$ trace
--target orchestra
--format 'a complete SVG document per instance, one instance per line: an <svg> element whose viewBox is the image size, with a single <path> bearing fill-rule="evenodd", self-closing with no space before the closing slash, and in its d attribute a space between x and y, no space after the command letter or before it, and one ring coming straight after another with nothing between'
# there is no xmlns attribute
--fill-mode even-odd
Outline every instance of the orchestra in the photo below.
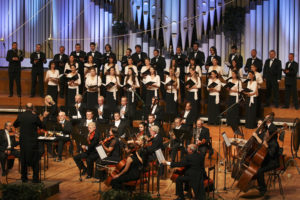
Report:
<svg viewBox="0 0 300 200"><path fill-rule="evenodd" d="M75 50L67 57L63 45L50 63L44 80L42 67L46 60L40 45L36 45L36 52L31 54L32 70L32 84L31 97L35 96L36 79L43 80L47 85L47 94L43 108L33 109L32 104L26 105L26 112L20 114L14 123L14 127L20 127L20 142L15 142L14 138L8 135L13 125L8 121L0 132L0 157L3 177L7 172L5 165L7 156L12 154L21 160L22 181L27 182L27 166L33 166L33 182L39 182L38 169L39 151L43 151L38 143L38 132L46 137L54 131L55 149L52 143L47 143L48 154L53 156L55 161L59 162L63 161L64 144L71 142L69 151L72 156L81 176L86 175L86 180L96 176L94 166L107 169L112 165L116 167L112 174L108 169L105 184L114 189L124 189L124 183L138 180L146 166L154 164L159 168L158 179L163 175L163 164L175 168L182 167L182 173L172 180L176 185L176 194L179 199L184 199L184 184L193 189L195 199L205 199L204 180L208 178L205 169L205 158L212 146L211 131L202 118L201 113L206 112L208 125L219 125L221 121L220 114L224 107L230 108L226 114L226 124L235 130L240 124L240 111L245 109L245 127L254 130L257 126L257 120L261 119L261 86L266 81L268 106L273 93L275 107L279 106L279 84L282 72L286 74L285 83L286 95L284 108L290 108L290 96L293 100L295 109L298 109L296 76L298 72L298 64L294 60L294 54L290 54L284 70L281 69L281 61L276 58L276 52L271 50L262 70L262 61L256 57L256 49L251 50L251 58L247 59L246 65L243 69L243 57L237 53L237 46L232 46L228 61L228 71L223 67L215 47L210 47L210 54L205 61L205 55L199 48L199 44L195 42L187 57L180 46L176 48L176 53L171 57L169 67L158 49L153 50L153 58L149 58L140 45L135 45L135 54L128 48L119 65L110 45L106 45L104 54L96 50L96 43L90 42L90 52L86 53L81 48L80 44L75 44ZM250 180L257 179L260 194L264 195L267 189L264 177L265 173L279 166L279 155L277 137L277 129L273 122L274 116L267 115L263 121L259 121L259 130L253 133L251 138L266 148L267 153L260 167ZM22 52L18 52L16 42L6 56L10 66L18 67L23 58ZM241 191L248 191L245 185L246 170L241 169L241 175L238 179L238 186ZM13 77L10 73L10 88L13 88L13 80L17 81L18 95L21 95L18 74ZM59 97L66 97L65 106L58 106ZM161 162L157 152L161 150L167 159ZM40 83L40 96L44 96L42 83ZM19 144L21 150L20 154L13 148ZM224 90L228 98L223 100ZM8 170L14 165L10 163ZM14 95L10 89L10 96Z"/></svg>

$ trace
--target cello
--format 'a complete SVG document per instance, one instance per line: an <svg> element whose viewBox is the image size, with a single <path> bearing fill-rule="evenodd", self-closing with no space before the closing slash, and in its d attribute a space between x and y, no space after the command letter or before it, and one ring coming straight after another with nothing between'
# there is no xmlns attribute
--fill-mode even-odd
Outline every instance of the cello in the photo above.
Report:
<svg viewBox="0 0 300 200"><path fill-rule="evenodd" d="M267 147L262 143L261 145L260 143L257 149L252 155L254 155L249 158L249 165L244 167L246 167L246 168L241 175L241 176L238 182L238 187L241 191L246 192L248 191L250 184L249 185L250 182L257 173L260 168L262 163L267 155L268 151ZM267 142L271 140L275 135L279 134L287 128L287 124L284 124L282 128L276 131L269 136L265 141Z"/></svg>
<svg viewBox="0 0 300 200"><path fill-rule="evenodd" d="M118 164L116 164L115 170L111 173L109 175L105 181L104 180L104 184L107 186L110 186L112 180L114 176L120 173L125 166L126 164L127 159L125 159L121 160Z"/></svg>

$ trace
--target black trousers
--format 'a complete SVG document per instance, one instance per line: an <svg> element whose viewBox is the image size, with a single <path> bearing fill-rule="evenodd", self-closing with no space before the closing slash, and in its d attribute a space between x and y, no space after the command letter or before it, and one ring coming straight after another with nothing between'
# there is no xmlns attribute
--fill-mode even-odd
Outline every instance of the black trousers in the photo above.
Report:
<svg viewBox="0 0 300 200"><path fill-rule="evenodd" d="M189 185L193 187L192 188L195 194L195 199L200 200L201 198L201 200L205 199L205 194L203 182L203 178L201 179L199 184L197 188L195 185L197 184L191 184L192 180L193 177L189 176L179 176L176 180L176 195L180 197L182 199L184 199L184 183ZM200 190L199 188L200 186Z"/></svg>
<svg viewBox="0 0 300 200"><path fill-rule="evenodd" d="M63 148L65 143L71 140L69 139L71 138L62 136L57 138L58 142L57 153L58 151L58 158L61 159L62 157ZM71 146L69 150L70 152L70 154L72 154L71 150Z"/></svg>
<svg viewBox="0 0 300 200"><path fill-rule="evenodd" d="M262 163L262 167L258 170L257 175L257 182L259 187L259 191L264 192L268 191L267 190L267 186L265 182L264 175L264 173L275 169L278 167L279 167L279 162L274 160L271 160L266 158L264 162Z"/></svg>
<svg viewBox="0 0 300 200"><path fill-rule="evenodd" d="M295 108L298 108L299 106L298 102L297 89L297 83L289 85L285 85L285 106L288 106L289 108L290 100L291 95L292 97Z"/></svg>
<svg viewBox="0 0 300 200"><path fill-rule="evenodd" d="M18 95L21 95L21 87L20 80L21 72L20 70L18 71L9 71L9 85L10 95L13 95L13 87L14 81L16 82L17 92Z"/></svg>
<svg viewBox="0 0 300 200"><path fill-rule="evenodd" d="M267 90L266 93L266 104L270 104L270 100L272 96L272 92L273 94L273 101L276 107L277 106L279 105L279 85L277 80L276 79L274 80L272 79L268 80L267 78L266 85Z"/></svg>
<svg viewBox="0 0 300 200"><path fill-rule="evenodd" d="M48 85L47 90L47 95L50 95L55 102L57 103L58 90L58 86Z"/></svg>
<svg viewBox="0 0 300 200"><path fill-rule="evenodd" d="M32 75L32 80L31 95L33 96L35 95L35 91L37 80L38 78L39 84L39 89L41 97L43 94L44 96L44 69L42 68L33 67L32 70L31 77Z"/></svg>
<svg viewBox="0 0 300 200"><path fill-rule="evenodd" d="M7 167L8 169L12 169L14 163L14 159L7 160L8 154L7 154L4 152L0 152L0 159L2 171L4 173L6 169L6 161L7 163ZM20 156L20 152L16 150L11 150L11 154L9 155L12 155L16 157L17 158L21 157Z"/></svg>
<svg viewBox="0 0 300 200"><path fill-rule="evenodd" d="M22 181L24 181L28 180L27 174L28 174L27 170L28 166L31 166L33 171L33 181L39 181L39 150L38 145L33 145L32 149L28 149L25 147L24 149L21 145L20 157L21 163L21 177ZM29 159L29 154L31 155Z"/></svg>
<svg viewBox="0 0 300 200"><path fill-rule="evenodd" d="M87 169L87 174L88 176L92 176L93 174L94 163L99 157L98 153L96 152L88 153L84 152L79 154L78 154L75 156L73 158L77 166L80 170L85 169ZM87 166L86 168L83 162L82 159L86 159Z"/></svg>

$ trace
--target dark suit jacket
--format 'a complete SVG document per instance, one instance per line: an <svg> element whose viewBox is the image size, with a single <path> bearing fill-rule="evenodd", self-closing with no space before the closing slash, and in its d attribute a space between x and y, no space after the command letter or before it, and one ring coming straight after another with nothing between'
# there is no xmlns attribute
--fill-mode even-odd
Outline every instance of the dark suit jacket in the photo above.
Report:
<svg viewBox="0 0 300 200"><path fill-rule="evenodd" d="M109 53L105 52L103 54L103 64L102 62L103 65L107 63L108 63L108 61L109 57L113 57L115 63L117 63L116 54L112 52Z"/></svg>
<svg viewBox="0 0 300 200"><path fill-rule="evenodd" d="M85 52L81 50L80 49L79 56L77 56L77 52L76 51L72 51L70 55L70 56L73 55L75 59L75 61L79 63L79 64L83 64L80 60L79 58L84 58L84 61L86 61L87 57L86 56L86 52Z"/></svg>
<svg viewBox="0 0 300 200"><path fill-rule="evenodd" d="M0 132L0 152L5 152L3 151L7 150L8 144L8 140L4 129L1 129ZM11 149L15 149L13 148L18 145L18 144L15 139L15 136L8 136L10 137L11 145Z"/></svg>
<svg viewBox="0 0 300 200"><path fill-rule="evenodd" d="M190 110L190 111L186 118L184 118L184 113L185 111L182 112L182 118L186 120L186 121L185 125L191 127L192 127L196 119L195 111L194 113L193 110Z"/></svg>
<svg viewBox="0 0 300 200"><path fill-rule="evenodd" d="M281 80L282 71L282 67L281 62L279 59L275 58L273 62L271 67L269 66L270 60L271 59L267 59L265 62L263 72L263 78L267 80Z"/></svg>
<svg viewBox="0 0 300 200"><path fill-rule="evenodd" d="M157 59L158 59L156 63L156 57L153 57L151 60L151 66L153 66L156 70L158 74L162 79L163 77L163 72L166 66L166 62L164 57L160 56L158 56Z"/></svg>
<svg viewBox="0 0 300 200"><path fill-rule="evenodd" d="M257 68L257 72L261 72L262 70L262 64L263 66L262 60L258 59L260 58L255 58L253 63ZM245 68L244 68L246 72L251 70L252 60L252 58L248 58L246 62Z"/></svg>
<svg viewBox="0 0 300 200"><path fill-rule="evenodd" d="M212 66L213 65L211 59L212 61L212 57L215 57L217 59L218 63L218 65L222 66L221 65L221 57L217 55L213 56L209 55L211 56L208 56L205 64L207 66Z"/></svg>
<svg viewBox="0 0 300 200"><path fill-rule="evenodd" d="M147 151L150 155L151 154L155 153L156 150L161 149L163 150L164 149L163 144L163 140L162 135L161 137L158 133L157 136L152 139L152 145L148 147L147 146Z"/></svg>
<svg viewBox="0 0 300 200"><path fill-rule="evenodd" d="M237 54L236 53L234 58L237 62L237 66L239 69L242 68L243 64L243 57L241 55ZM231 53L229 56L228 60L231 65L232 65L232 57L235 55ZM221 65L220 62L219 65Z"/></svg>
<svg viewBox="0 0 300 200"><path fill-rule="evenodd" d="M154 110L154 115L156 115L155 121L160 124L163 119L163 112L164 112L162 107L158 105L157 104L155 111ZM146 113L145 119L148 119L148 115L151 114L151 110L152 104L150 106L146 107L146 110L145 115Z"/></svg>
<svg viewBox="0 0 300 200"><path fill-rule="evenodd" d="M132 55L128 56L124 55L121 60L122 73L123 72L125 71L125 68L128 64L128 58L132 57L130 56Z"/></svg>
<svg viewBox="0 0 300 200"><path fill-rule="evenodd" d="M141 67L145 65L145 59L148 57L146 53L144 52L139 53L141 54L141 58L139 58L138 53L136 53L132 54L133 64L137 66L137 67L140 72ZM138 63L141 62L142 64L138 66Z"/></svg>
<svg viewBox="0 0 300 200"><path fill-rule="evenodd" d="M197 53L195 58L195 55L194 57L195 52L193 51L189 53L188 57L189 59L194 58L195 60L195 64L200 66L201 67L204 65L205 61L205 56L203 52L199 50L195 53Z"/></svg>
<svg viewBox="0 0 300 200"><path fill-rule="evenodd" d="M69 56L65 54L62 54L61 60L60 58L60 54L56 54L53 59L53 60L56 64L56 69L58 69L60 74L63 74L64 73L65 65L68 61L69 60Z"/></svg>
<svg viewBox="0 0 300 200"><path fill-rule="evenodd" d="M79 110L81 117L84 119L86 115L86 111L87 107L86 104L81 102L81 104L78 110ZM71 105L70 114L69 112L70 117L75 116L77 116L77 113L75 105L73 105L72 107Z"/></svg>
<svg viewBox="0 0 300 200"><path fill-rule="evenodd" d="M9 63L9 69L8 67L9 72L17 72L21 70L21 62L23 61L24 57L23 53L20 49L19 52L19 56L18 54L18 50L14 51L16 50L11 49L9 50L8 50L7 54L6 59ZM19 57L19 60L17 61L12 60L13 57Z"/></svg>
<svg viewBox="0 0 300 200"><path fill-rule="evenodd" d="M32 68L36 68L43 69L43 64L46 63L47 63L46 57L45 53L41 52L40 53L40 58L38 59L38 57L37 53L35 52L33 52L30 57L30 63L32 64ZM34 60L37 60L37 58L38 60L39 61L35 64L34 65Z"/></svg>
<svg viewBox="0 0 300 200"><path fill-rule="evenodd" d="M206 141L205 144L201 144L199 147L203 146L207 146L208 148L208 143L210 139L210 136L209 129L203 126L202 125L201 131L199 137L200 138L195 138L193 139L197 139L201 141L203 139L207 140ZM197 131L197 130L195 127L193 130L193 137L196 137Z"/></svg>
<svg viewBox="0 0 300 200"><path fill-rule="evenodd" d="M95 51L94 54L93 59L94 57L94 62L96 63L98 70L100 67L102 62L102 58L103 58L101 53L99 51ZM87 60L89 56L93 54L92 53L91 51L87 53Z"/></svg>
<svg viewBox="0 0 300 200"><path fill-rule="evenodd" d="M174 55L173 55L172 59L175 59L177 64L180 69L180 75L181 79L184 78L185 70L185 65L186 67L189 63L190 62L186 61L187 56L184 54L179 54L181 55L176 54Z"/></svg>
<svg viewBox="0 0 300 200"><path fill-rule="evenodd" d="M296 85L297 83L297 76L299 67L297 62L293 61L294 62L291 62L290 66L288 69L289 62L286 63L285 70L289 70L289 72L284 74L286 74L285 80L285 84L288 85Z"/></svg>
<svg viewBox="0 0 300 200"><path fill-rule="evenodd" d="M125 110L124 118L121 119L126 120L131 120L132 118L132 114L129 108L128 104L127 103ZM122 107L123 106L119 105L117 107L117 112L119 112L121 116L121 114L120 111L121 113L121 109Z"/></svg>
<svg viewBox="0 0 300 200"><path fill-rule="evenodd" d="M125 135L125 129L128 125L126 121L127 120L122 120L121 118L121 121L118 127L117 126L118 130L118 136L116 137L121 137L124 133ZM110 124L113 126L115 126L115 122L114 121ZM126 138L126 135L125 136Z"/></svg>
<svg viewBox="0 0 300 200"><path fill-rule="evenodd" d="M64 122L64 127L62 127L62 126L59 122L58 125L58 129L56 130L61 131L62 131L63 135L70 135L72 130L72 125L70 121L66 120Z"/></svg>
<svg viewBox="0 0 300 200"><path fill-rule="evenodd" d="M93 138L90 142L91 143L87 145L88 147L87 154L95 153L96 151L96 147L99 146L100 137L100 133L97 131L95 131L95 134Z"/></svg>
<svg viewBox="0 0 300 200"><path fill-rule="evenodd" d="M108 122L110 117L109 114L109 110L108 108L104 103L103 107L103 111L102 118L104 119L100 119L99 117L98 110L99 106L98 104L95 108L94 115L96 118L98 123L103 124Z"/></svg>

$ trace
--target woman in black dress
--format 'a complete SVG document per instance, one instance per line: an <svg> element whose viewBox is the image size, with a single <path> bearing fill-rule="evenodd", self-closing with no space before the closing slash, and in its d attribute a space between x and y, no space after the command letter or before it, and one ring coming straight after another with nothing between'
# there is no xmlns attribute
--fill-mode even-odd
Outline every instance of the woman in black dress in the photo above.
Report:
<svg viewBox="0 0 300 200"><path fill-rule="evenodd" d="M113 175L113 180L111 182L112 188L115 189L122 189L123 182L124 183L131 181L138 180L140 176L140 172L142 165L143 162L141 157L137 151L136 149L136 145L132 143L131 143L129 144L128 144L125 150L129 155L126 160L126 164L122 171L118 174L114 176Z"/></svg>
<svg viewBox="0 0 300 200"><path fill-rule="evenodd" d="M166 114L167 112L170 116L169 120L172 122L177 114L177 103L179 98L178 97L178 93L180 84L178 76L177 78L176 76L173 68L170 68L169 71L169 75L166 76L165 81L165 85L166 93L165 97L166 107ZM170 81L174 82L172 83L172 85Z"/></svg>
<svg viewBox="0 0 300 200"><path fill-rule="evenodd" d="M233 87L227 89L229 93L229 95L227 107L227 108L232 107L231 108L227 113L226 116L227 125L233 127L233 128L237 128L239 123L239 104L237 104L236 103L239 101L239 92L243 91L242 90L242 83L239 79L238 75L238 71L234 70L231 72L231 76L232 78L227 82L234 84ZM236 104L235 106L231 107L234 104Z"/></svg>
<svg viewBox="0 0 300 200"><path fill-rule="evenodd" d="M93 109L95 108L97 104L98 96L100 96L100 87L102 82L100 76L99 77L96 73L96 69L92 67L89 71L89 74L87 75L85 83L86 91L87 97L86 95L87 101L87 108L89 109Z"/></svg>
<svg viewBox="0 0 300 200"><path fill-rule="evenodd" d="M214 71L211 71L209 81L208 79L208 84L207 89L209 93L208 98L208 105L207 109L208 117L208 124L214 125L219 124L219 120L218 117L220 113L220 100L219 95L221 88L221 83L219 79L218 78L218 74L216 70L212 70ZM213 82L217 86L212 87Z"/></svg>
<svg viewBox="0 0 300 200"><path fill-rule="evenodd" d="M106 102L110 115L115 111L117 103L117 93L120 86L120 83L119 78L116 74L115 71L115 67L111 67L108 71L108 73L110 74L106 75L106 84L105 82L106 88L106 96L105 98Z"/></svg>
<svg viewBox="0 0 300 200"><path fill-rule="evenodd" d="M127 68L125 70L127 69L127 74L124 80L124 88L126 96L128 100L128 105L131 113L134 115L135 113L137 102L137 97L135 93L137 87L138 89L140 86L138 79L134 70L134 68ZM128 60L130 60L129 58Z"/></svg>
<svg viewBox="0 0 300 200"><path fill-rule="evenodd" d="M256 127L256 121L257 103L258 89L256 80L255 79L255 74L253 71L249 71L248 76L249 80L250 79L247 84L247 88L250 90L248 92L244 92L245 95L247 95L246 102L246 122L245 127L251 129L257 128Z"/></svg>
<svg viewBox="0 0 300 200"><path fill-rule="evenodd" d="M146 78L145 82L147 90L146 91L146 106L150 106L152 102L152 98L155 97L159 98L160 79L160 78L157 74L154 68L151 65L150 70L150 75L147 75ZM153 83L152 85L146 85L150 83L150 82L154 82Z"/></svg>
<svg viewBox="0 0 300 200"><path fill-rule="evenodd" d="M46 82L48 86L47 87L47 95L50 95L57 104L58 88L59 72L56 68L55 70L56 63L53 61L52 60L49 64L49 69L46 74L45 81Z"/></svg>
<svg viewBox="0 0 300 200"><path fill-rule="evenodd" d="M71 65L70 68L71 72L66 76L68 88L67 89L67 96L66 107L72 107L75 103L75 98L76 94L79 94L79 86L81 83L80 75L77 73L77 69L76 69L75 65Z"/></svg>
<svg viewBox="0 0 300 200"><path fill-rule="evenodd" d="M201 80L197 73L196 74L195 68L191 68L193 67L189 68L189 76L187 77L187 81L193 81L194 85L193 86L189 85L186 85L186 91L187 89L186 96L187 101L191 102L192 107L196 114L198 115L199 111L199 102L200 100L198 91L201 89Z"/></svg>

